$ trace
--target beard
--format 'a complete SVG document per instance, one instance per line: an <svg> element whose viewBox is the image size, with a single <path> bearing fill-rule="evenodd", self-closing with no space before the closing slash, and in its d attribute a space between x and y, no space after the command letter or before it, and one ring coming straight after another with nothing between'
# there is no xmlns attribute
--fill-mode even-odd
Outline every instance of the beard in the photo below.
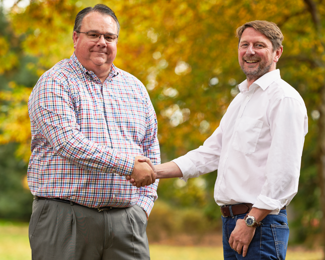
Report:
<svg viewBox="0 0 325 260"><path fill-rule="evenodd" d="M257 68L245 68L245 64L247 64L244 59L246 57L243 57L243 62L244 63L240 64L242 70L248 79L255 79L255 80L259 78L270 71L271 65L272 67L273 62L272 62L268 64L265 62L261 62L259 58L259 63ZM253 56L248 59L252 60Z"/></svg>

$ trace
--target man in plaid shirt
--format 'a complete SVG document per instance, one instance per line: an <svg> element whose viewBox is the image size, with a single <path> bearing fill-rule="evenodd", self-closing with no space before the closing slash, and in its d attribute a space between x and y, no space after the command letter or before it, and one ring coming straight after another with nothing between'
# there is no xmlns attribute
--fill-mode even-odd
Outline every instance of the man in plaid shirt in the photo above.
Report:
<svg viewBox="0 0 325 260"><path fill-rule="evenodd" d="M157 122L154 110L145 87L138 79L113 65L117 50L117 42L119 31L119 23L113 11L105 5L97 5L93 8L89 7L79 12L76 18L73 35L75 52L70 58L63 60L42 75L34 88L29 100L29 112L31 123L32 139L31 148L32 152L28 169L28 182L31 192L35 197L29 229L29 236L33 260L72 259L98 260L103 259L150 259L146 231L147 219L157 197L157 184L154 173L149 165L137 160L143 156L148 157L155 164L160 164L160 155L157 137ZM135 179L141 188L134 187L124 178L128 175Z"/></svg>

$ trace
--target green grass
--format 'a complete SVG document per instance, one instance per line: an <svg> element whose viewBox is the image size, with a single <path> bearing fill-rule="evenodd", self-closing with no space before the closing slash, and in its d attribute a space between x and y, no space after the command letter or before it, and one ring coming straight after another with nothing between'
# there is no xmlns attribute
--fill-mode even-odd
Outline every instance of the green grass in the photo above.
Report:
<svg viewBox="0 0 325 260"><path fill-rule="evenodd" d="M28 228L27 224L15 223L4 221L0 221L0 260L30 260L31 256L29 243L28 236Z"/></svg>
<svg viewBox="0 0 325 260"><path fill-rule="evenodd" d="M28 225L26 224L16 223L0 220L0 260L30 260L31 256L28 238ZM151 260L197 260L201 259L208 260L222 260L223 258L222 247L187 247L160 245L151 245L150 248ZM322 260L322 251L310 251L289 249L286 260Z"/></svg>
<svg viewBox="0 0 325 260"><path fill-rule="evenodd" d="M209 247L178 247L158 245L151 245L150 247L151 259L154 260L199 260L203 259L206 260L223 260L223 254L222 247L215 247L217 248ZM301 250L294 251L289 249L287 255L286 260L322 260L322 254L320 251L312 252Z"/></svg>

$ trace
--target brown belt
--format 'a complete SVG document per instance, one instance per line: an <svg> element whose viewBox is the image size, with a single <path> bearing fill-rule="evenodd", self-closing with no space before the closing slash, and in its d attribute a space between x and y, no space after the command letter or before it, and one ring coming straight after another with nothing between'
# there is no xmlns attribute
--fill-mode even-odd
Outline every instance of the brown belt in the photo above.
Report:
<svg viewBox="0 0 325 260"><path fill-rule="evenodd" d="M225 205L220 208L223 217L231 217L242 214L248 213L252 208L253 204L247 203L240 203L242 204L229 205ZM286 206L285 206L280 210L286 209Z"/></svg>

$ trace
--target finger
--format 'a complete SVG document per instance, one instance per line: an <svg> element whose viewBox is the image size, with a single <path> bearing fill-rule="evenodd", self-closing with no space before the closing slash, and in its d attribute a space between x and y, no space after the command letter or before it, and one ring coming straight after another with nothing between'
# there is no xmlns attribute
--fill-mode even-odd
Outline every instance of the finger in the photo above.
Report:
<svg viewBox="0 0 325 260"><path fill-rule="evenodd" d="M148 163L150 167L154 170L154 166L149 158L145 157L140 157L142 158L138 158L139 163L140 162L144 162Z"/></svg>
<svg viewBox="0 0 325 260"><path fill-rule="evenodd" d="M153 180L153 182L155 182L157 178L157 175L155 171L154 171L151 176Z"/></svg>
<svg viewBox="0 0 325 260"><path fill-rule="evenodd" d="M150 184L154 183L156 180L156 176L153 172L153 174L151 174L151 183Z"/></svg>
<svg viewBox="0 0 325 260"><path fill-rule="evenodd" d="M148 176L148 178L146 182L146 184L147 186L152 184L154 181L152 177L152 175L150 176Z"/></svg>
<svg viewBox="0 0 325 260"><path fill-rule="evenodd" d="M149 158L148 157L146 161L152 169L155 170L154 166Z"/></svg>
<svg viewBox="0 0 325 260"><path fill-rule="evenodd" d="M132 176L128 175L124 177L128 180L132 179L131 178L131 177Z"/></svg>
<svg viewBox="0 0 325 260"><path fill-rule="evenodd" d="M242 245L240 244L238 244L237 249L238 250L236 250L238 254L241 254L242 249Z"/></svg>
<svg viewBox="0 0 325 260"><path fill-rule="evenodd" d="M246 257L248 249L248 246L245 245L243 248L242 256L245 257Z"/></svg>
<svg viewBox="0 0 325 260"><path fill-rule="evenodd" d="M233 245L233 239L231 234L229 241L229 244L231 248L233 248L232 243Z"/></svg>
<svg viewBox="0 0 325 260"><path fill-rule="evenodd" d="M140 184L136 186L139 188L142 187L146 185L146 180L142 180L142 181L138 183Z"/></svg>
<svg viewBox="0 0 325 260"><path fill-rule="evenodd" d="M152 178L151 179L147 181L146 186L151 185L154 181Z"/></svg>

